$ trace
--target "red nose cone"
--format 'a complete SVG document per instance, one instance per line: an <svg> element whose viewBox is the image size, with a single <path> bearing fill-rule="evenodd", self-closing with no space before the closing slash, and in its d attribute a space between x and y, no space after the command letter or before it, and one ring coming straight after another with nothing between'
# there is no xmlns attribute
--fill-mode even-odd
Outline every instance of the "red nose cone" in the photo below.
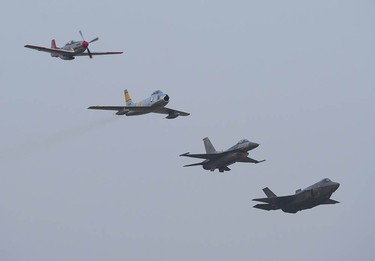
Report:
<svg viewBox="0 0 375 261"><path fill-rule="evenodd" d="M83 41L82 44L83 47L86 48L88 47L89 43L85 41Z"/></svg>

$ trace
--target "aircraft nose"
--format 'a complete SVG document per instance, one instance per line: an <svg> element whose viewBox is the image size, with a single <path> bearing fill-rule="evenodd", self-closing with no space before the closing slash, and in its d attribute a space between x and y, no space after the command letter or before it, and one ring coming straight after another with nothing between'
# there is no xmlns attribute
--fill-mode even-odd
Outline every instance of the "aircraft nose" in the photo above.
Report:
<svg viewBox="0 0 375 261"><path fill-rule="evenodd" d="M339 188L340 184L336 182L334 184L335 190L337 190Z"/></svg>
<svg viewBox="0 0 375 261"><path fill-rule="evenodd" d="M87 48L89 44L87 41L83 41L82 43L82 47Z"/></svg>
<svg viewBox="0 0 375 261"><path fill-rule="evenodd" d="M249 147L252 149L257 148L260 144L252 142L249 142Z"/></svg>
<svg viewBox="0 0 375 261"><path fill-rule="evenodd" d="M166 94L163 98L164 101L167 102L169 101L169 96L167 95Z"/></svg>

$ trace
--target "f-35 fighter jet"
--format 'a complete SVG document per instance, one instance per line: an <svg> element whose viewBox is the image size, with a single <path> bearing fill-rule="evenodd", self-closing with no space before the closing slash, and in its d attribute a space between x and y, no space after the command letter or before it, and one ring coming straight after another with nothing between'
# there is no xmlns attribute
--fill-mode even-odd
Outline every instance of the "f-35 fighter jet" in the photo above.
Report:
<svg viewBox="0 0 375 261"><path fill-rule="evenodd" d="M253 201L258 201L268 203L266 204L258 204L253 207L269 211L270 210L276 210L280 209L285 212L290 213L295 213L302 210L309 209L322 204L335 204L340 202L330 199L332 193L336 191L341 184L334 182L327 178L326 178L302 190L298 189L294 195L284 196L278 197L267 187L263 189L264 192L267 196L267 198L263 198L253 199Z"/></svg>
<svg viewBox="0 0 375 261"><path fill-rule="evenodd" d="M219 169L219 172L230 171L230 167L229 169L228 166L236 162L257 163L263 162L264 160L258 161L247 156L249 155L248 151L257 148L259 144L251 142L245 139L241 140L235 145L225 151L220 152L216 150L210 141L208 137L203 139L203 140L206 151L206 154L190 154L189 152L179 155L182 156L195 158L199 158L206 159L202 162L183 166L185 167L202 165L205 170L209 170L214 171L215 169Z"/></svg>
<svg viewBox="0 0 375 261"><path fill-rule="evenodd" d="M124 115L128 116L141 115L151 113L167 114L167 119L173 119L179 116L186 116L190 115L189 113L176 110L165 107L168 103L170 99L168 95L159 90L152 93L150 97L143 100L137 103L133 102L128 91L124 89L124 95L126 106L91 106L87 109L104 110L112 110L117 111L115 115Z"/></svg>

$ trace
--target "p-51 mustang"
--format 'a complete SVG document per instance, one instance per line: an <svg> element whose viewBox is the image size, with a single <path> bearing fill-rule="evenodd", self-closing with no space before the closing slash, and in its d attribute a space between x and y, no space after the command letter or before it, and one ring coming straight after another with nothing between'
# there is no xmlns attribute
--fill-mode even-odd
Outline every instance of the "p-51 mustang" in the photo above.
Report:
<svg viewBox="0 0 375 261"><path fill-rule="evenodd" d="M266 194L267 198L261 198L253 199L253 201L257 201L267 203L265 204L258 204L253 207L269 211L270 210L276 210L280 209L285 212L290 213L295 213L302 210L309 209L322 204L335 204L340 202L330 199L332 193L336 191L341 184L334 182L327 178L326 178L302 190L298 189L294 195L282 196L278 197L267 187L263 189L264 193Z"/></svg>
<svg viewBox="0 0 375 261"><path fill-rule="evenodd" d="M168 95L159 90L152 93L150 97L143 100L137 103L133 102L128 91L124 89L124 95L126 106L91 106L87 109L106 110L112 110L117 111L115 115L124 115L128 116L141 115L150 113L154 113L167 114L167 119L173 119L179 116L186 116L190 115L189 113L176 110L165 107L168 103L170 99Z"/></svg>
<svg viewBox="0 0 375 261"><path fill-rule="evenodd" d="M219 169L219 172L230 171L230 167L229 169L228 166L236 162L255 163L259 163L265 161L265 160L258 161L247 156L249 155L248 151L257 148L259 144L251 142L245 139L241 140L235 145L225 151L220 152L216 150L210 141L208 137L203 139L203 140L206 151L206 154L190 154L189 152L179 155L182 156L196 158L200 158L205 159L203 162L186 165L183 167L196 166L201 165L205 170L209 170L214 171L215 169Z"/></svg>
<svg viewBox="0 0 375 261"><path fill-rule="evenodd" d="M90 52L88 47L90 43L91 43L96 41L100 39L97 37L92 40L88 42L85 40L81 31L79 31L83 41L70 41L64 46L60 48L56 46L55 38L51 42L51 48L42 47L38 46L30 45L25 45L24 47L37 50L49 53L53 57L58 57L64 60L71 60L75 59L75 56L89 56L91 59L95 55L104 55L121 54L124 52ZM85 52L87 49L87 53Z"/></svg>

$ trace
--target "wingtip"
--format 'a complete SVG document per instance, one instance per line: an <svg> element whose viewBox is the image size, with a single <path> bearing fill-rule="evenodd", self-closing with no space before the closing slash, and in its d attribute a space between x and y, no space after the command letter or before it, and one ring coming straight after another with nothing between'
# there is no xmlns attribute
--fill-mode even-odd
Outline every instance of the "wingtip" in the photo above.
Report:
<svg viewBox="0 0 375 261"><path fill-rule="evenodd" d="M186 152L186 153L181 154L178 156L185 156L189 154L190 154L190 152Z"/></svg>

